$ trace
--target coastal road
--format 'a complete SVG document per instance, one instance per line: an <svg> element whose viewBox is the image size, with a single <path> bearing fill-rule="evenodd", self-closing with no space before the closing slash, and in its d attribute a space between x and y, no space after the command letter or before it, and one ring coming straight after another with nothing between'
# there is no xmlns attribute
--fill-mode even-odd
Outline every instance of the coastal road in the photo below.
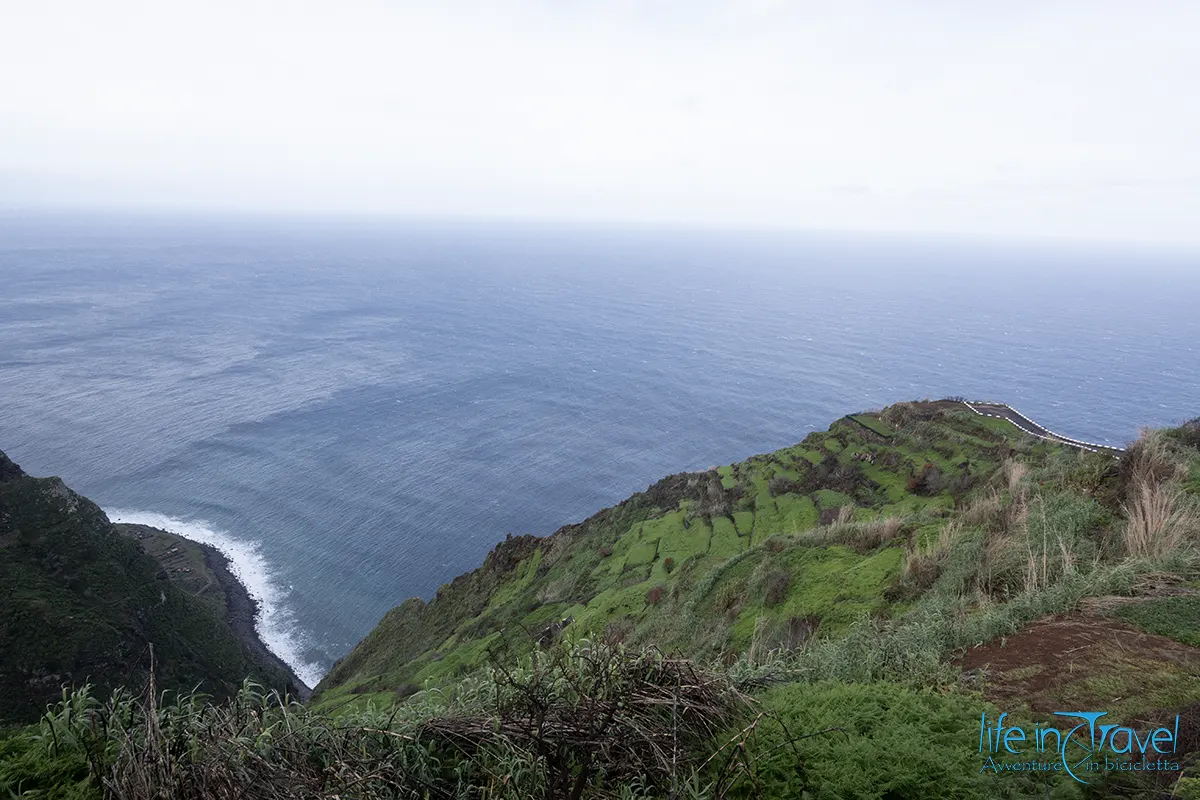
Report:
<svg viewBox="0 0 1200 800"><path fill-rule="evenodd" d="M1110 451L1120 453L1122 449L1106 445L1078 440L1055 433L1035 422L1006 404L987 402L971 402L963 401L968 408L981 415L1005 419L1027 433L1045 440L1074 447L1092 452Z"/></svg>

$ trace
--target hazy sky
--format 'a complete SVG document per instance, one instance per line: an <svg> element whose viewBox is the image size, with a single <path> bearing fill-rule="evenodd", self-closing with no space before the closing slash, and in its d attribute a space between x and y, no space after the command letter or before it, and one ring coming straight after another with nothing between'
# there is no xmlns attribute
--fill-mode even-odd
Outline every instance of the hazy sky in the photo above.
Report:
<svg viewBox="0 0 1200 800"><path fill-rule="evenodd" d="M760 0L472 2L173 0L0 0L0 204L144 204L242 209L551 217L830 228L933 230L1200 243L1200 1L933 0L782 2Z"/></svg>

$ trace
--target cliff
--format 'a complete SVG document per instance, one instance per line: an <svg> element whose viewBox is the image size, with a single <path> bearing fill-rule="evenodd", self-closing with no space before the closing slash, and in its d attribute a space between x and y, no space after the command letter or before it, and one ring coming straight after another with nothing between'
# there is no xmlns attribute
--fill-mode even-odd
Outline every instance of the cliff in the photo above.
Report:
<svg viewBox="0 0 1200 800"><path fill-rule="evenodd" d="M120 686L139 692L150 668L152 647L159 688L188 691L198 687L218 698L230 696L247 676L278 688L299 688L299 682L276 660L266 657L233 631L225 608L195 595L171 580L166 570L133 538L122 535L94 503L70 490L60 479L30 477L0 452L0 721L32 720L61 695L62 687L90 683L101 697Z"/></svg>

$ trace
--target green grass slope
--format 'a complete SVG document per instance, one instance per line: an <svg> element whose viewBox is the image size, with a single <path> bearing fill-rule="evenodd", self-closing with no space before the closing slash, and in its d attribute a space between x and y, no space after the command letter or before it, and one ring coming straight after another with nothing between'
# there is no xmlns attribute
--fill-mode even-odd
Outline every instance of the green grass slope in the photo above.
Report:
<svg viewBox="0 0 1200 800"><path fill-rule="evenodd" d="M193 596L169 580L159 564L144 552L136 540L120 535L97 506L69 489L58 478L31 478L0 452L0 722L35 719L51 701L59 699L62 685L91 683L102 695L121 685L136 690L145 682L152 644L159 687L180 690L199 688L216 696L229 696L247 676L283 688L288 678L258 660L234 635L216 604Z"/></svg>
<svg viewBox="0 0 1200 800"><path fill-rule="evenodd" d="M674 475L578 524L566 526L547 538L519 537L500 543L481 568L442 587L430 603L412 598L386 615L377 628L327 675L317 691L324 701L349 695L406 694L429 683L442 684L479 667L491 652L525 649L560 635L575 639L596 635L633 644L657 644L695 657L731 659L752 647L798 646L804 639L838 637L861 617L890 618L905 611L905 552L916 535L944 527L957 508L988 488L1003 463L1020 449L1021 458L1042 463L1062 450L1028 437L1006 422L974 415L960 403L899 404L882 412L845 418L794 446L709 471Z"/></svg>

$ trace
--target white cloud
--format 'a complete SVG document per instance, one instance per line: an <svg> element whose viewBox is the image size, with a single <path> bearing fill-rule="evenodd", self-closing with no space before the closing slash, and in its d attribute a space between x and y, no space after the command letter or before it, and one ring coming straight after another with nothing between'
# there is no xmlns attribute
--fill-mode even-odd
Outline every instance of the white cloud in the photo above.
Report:
<svg viewBox="0 0 1200 800"><path fill-rule="evenodd" d="M691 221L735 225L919 229L1199 242L1200 111L1192 100L1200 55L1190 36L1200 25L1200 7L1193 3L1141 3L755 2L637 3L467 2L418 4L355 0L337 3L212 0L205 3L49 0L5 10L0 37L0 160L0 199L174 204L246 208Z"/></svg>

